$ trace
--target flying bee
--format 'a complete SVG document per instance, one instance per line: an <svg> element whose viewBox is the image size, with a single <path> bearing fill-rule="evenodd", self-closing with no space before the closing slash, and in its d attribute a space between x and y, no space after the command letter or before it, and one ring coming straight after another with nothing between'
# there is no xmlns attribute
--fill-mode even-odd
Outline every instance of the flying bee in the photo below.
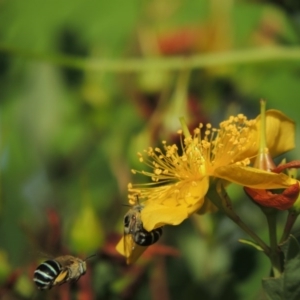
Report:
<svg viewBox="0 0 300 300"><path fill-rule="evenodd" d="M143 224L141 218L141 212L144 207L143 205L139 203L131 207L131 208L124 217L124 253L127 258L131 257L133 251L136 245L146 247L151 245L158 241L158 240L162 234L162 227L157 228L149 232L143 228Z"/></svg>
<svg viewBox="0 0 300 300"><path fill-rule="evenodd" d="M80 277L86 273L86 259L84 260L74 257L70 255L63 255L65 256L60 256L54 259L48 260L40 264L34 272L33 279L39 290L51 289L53 286L58 285L71 281L77 281Z"/></svg>

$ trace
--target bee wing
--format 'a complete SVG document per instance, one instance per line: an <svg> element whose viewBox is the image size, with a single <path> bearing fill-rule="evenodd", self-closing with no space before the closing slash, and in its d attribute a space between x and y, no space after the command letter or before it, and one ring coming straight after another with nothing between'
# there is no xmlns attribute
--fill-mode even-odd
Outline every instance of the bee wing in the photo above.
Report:
<svg viewBox="0 0 300 300"><path fill-rule="evenodd" d="M55 279L52 285L52 286L57 285L59 285L63 284L68 281L68 276L69 272L67 268L63 268L65 269L62 269L58 276Z"/></svg>
<svg viewBox="0 0 300 300"><path fill-rule="evenodd" d="M63 268L65 268L73 264L77 259L76 257L69 255L65 255L57 257L56 256L55 260L60 263Z"/></svg>
<svg viewBox="0 0 300 300"><path fill-rule="evenodd" d="M56 257L55 259L61 266L62 267L60 272L53 282L53 285L61 285L69 281L70 279L70 266L75 262L76 258L70 255L64 255L62 256Z"/></svg>
<svg viewBox="0 0 300 300"><path fill-rule="evenodd" d="M119 242L116 247L116 250L122 255L126 257L126 261L128 265L129 264L134 263L143 253L147 248L148 247L137 245L134 241L131 234L125 234L121 240Z"/></svg>

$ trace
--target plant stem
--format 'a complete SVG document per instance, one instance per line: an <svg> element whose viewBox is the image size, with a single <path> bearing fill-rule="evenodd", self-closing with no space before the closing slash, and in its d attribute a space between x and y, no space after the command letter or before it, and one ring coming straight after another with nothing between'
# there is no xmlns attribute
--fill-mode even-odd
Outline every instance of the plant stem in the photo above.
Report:
<svg viewBox="0 0 300 300"><path fill-rule="evenodd" d="M219 184L216 189L212 188L208 191L207 195L210 201L212 201L220 210L224 211L227 216L235 223L254 240L261 248L268 257L270 254L270 249L267 244L248 227L240 218L235 212L232 207L229 197L224 188L221 184Z"/></svg>
<svg viewBox="0 0 300 300"><path fill-rule="evenodd" d="M286 241L290 234L291 230L293 226L296 221L299 214L294 211L289 211L285 226L284 231L283 230L282 236L279 243L282 243Z"/></svg>
<svg viewBox="0 0 300 300"><path fill-rule="evenodd" d="M248 64L284 61L296 62L300 61L300 48L296 47L274 47L253 49L239 50L206 54L186 56L163 57L149 58L137 58L111 59L85 58L73 56L65 56L57 54L41 53L36 53L31 51L19 49L14 47L4 45L0 45L0 52L25 58L32 60L50 63L77 69L91 70L103 72L112 72L119 73L138 72L150 70L167 71L181 70L186 68L191 69L208 68L223 65L233 65Z"/></svg>
<svg viewBox="0 0 300 300"><path fill-rule="evenodd" d="M280 276L282 271L281 263L279 254L280 252L278 247L277 238L277 211L272 210L271 212L267 212L263 210L265 214L267 219L269 232L270 246L271 252L269 257L271 262L274 275L275 278Z"/></svg>
<svg viewBox="0 0 300 300"><path fill-rule="evenodd" d="M259 150L259 154L264 154L266 150L267 146L266 139L266 101L262 100L261 99L260 103L261 125L260 135Z"/></svg>

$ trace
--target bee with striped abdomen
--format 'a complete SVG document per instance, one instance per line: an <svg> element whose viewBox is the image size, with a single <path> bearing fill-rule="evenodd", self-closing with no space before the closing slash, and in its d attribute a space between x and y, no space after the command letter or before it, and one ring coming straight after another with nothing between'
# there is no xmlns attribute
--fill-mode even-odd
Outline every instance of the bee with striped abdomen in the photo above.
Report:
<svg viewBox="0 0 300 300"><path fill-rule="evenodd" d="M141 218L141 212L144 207L143 205L138 203L131 208L127 213L124 218L124 251L127 257L129 257L136 244L140 246L149 246L153 244L158 241L158 240L162 234L162 227L157 228L149 232L143 228L143 224Z"/></svg>
<svg viewBox="0 0 300 300"><path fill-rule="evenodd" d="M80 277L86 273L86 261L69 255L64 255L51 260L48 260L40 264L34 272L33 280L39 289L42 290L51 289L53 286L58 285L71 281L77 281Z"/></svg>

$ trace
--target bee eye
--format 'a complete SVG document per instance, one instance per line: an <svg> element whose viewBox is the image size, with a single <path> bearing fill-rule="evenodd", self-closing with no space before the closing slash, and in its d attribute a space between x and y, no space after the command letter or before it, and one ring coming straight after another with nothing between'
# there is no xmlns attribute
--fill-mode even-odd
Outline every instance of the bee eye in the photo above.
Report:
<svg viewBox="0 0 300 300"><path fill-rule="evenodd" d="M127 227L129 226L130 222L130 218L127 214L124 218L124 226Z"/></svg>

